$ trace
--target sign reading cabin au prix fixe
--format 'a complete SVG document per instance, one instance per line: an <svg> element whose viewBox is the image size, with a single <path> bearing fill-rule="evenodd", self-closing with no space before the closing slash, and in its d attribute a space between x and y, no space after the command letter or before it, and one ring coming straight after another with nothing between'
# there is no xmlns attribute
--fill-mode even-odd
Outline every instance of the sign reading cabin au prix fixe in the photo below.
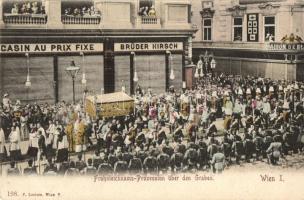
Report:
<svg viewBox="0 0 304 200"><path fill-rule="evenodd" d="M38 44L0 44L0 53L56 53L65 52L65 53L72 52L70 53L77 52L103 52L103 43L45 43L41 44L36 43Z"/></svg>
<svg viewBox="0 0 304 200"><path fill-rule="evenodd" d="M149 43L146 42L142 43L115 43L114 47L114 51L117 52L139 51L164 51L168 50L170 51L183 50L183 43L181 42L157 42Z"/></svg>

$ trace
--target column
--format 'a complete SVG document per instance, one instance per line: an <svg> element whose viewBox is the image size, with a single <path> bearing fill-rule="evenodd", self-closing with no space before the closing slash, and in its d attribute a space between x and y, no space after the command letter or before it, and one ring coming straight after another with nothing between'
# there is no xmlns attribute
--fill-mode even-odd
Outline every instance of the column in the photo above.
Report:
<svg viewBox="0 0 304 200"><path fill-rule="evenodd" d="M130 93L132 96L135 92L134 91L134 79L133 81L134 77L134 54L131 54L130 57Z"/></svg>
<svg viewBox="0 0 304 200"><path fill-rule="evenodd" d="M3 0L0 0L0 28L4 28L3 13Z"/></svg>
<svg viewBox="0 0 304 200"><path fill-rule="evenodd" d="M105 47L104 50L104 93L110 93L115 91L115 74L114 55L114 44L112 40L108 38L105 40L104 47Z"/></svg>
<svg viewBox="0 0 304 200"><path fill-rule="evenodd" d="M53 66L54 68L53 73L54 89L54 95L55 103L58 103L59 99L58 79L58 56L56 55L52 58L54 59L53 62Z"/></svg>
<svg viewBox="0 0 304 200"><path fill-rule="evenodd" d="M64 27L61 21L61 1L59 0L46 0L45 3L45 8L47 16L47 28L55 29Z"/></svg>

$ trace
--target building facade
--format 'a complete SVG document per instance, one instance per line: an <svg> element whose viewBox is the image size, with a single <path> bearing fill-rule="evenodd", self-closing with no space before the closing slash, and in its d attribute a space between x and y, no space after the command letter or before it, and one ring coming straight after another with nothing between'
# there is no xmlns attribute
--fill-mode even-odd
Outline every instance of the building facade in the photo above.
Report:
<svg viewBox="0 0 304 200"><path fill-rule="evenodd" d="M11 98L23 101L51 102L66 101L72 101L72 78L66 74L66 69L72 63L81 68L75 78L75 90L76 100L81 100L85 91L95 94L119 91L124 87L127 93L133 94L138 84L145 90L149 88L158 93L165 92L171 85L182 87L183 81L186 81L186 65L189 58L189 42L196 31L191 22L191 2L187 0L82 0L75 1L61 0L38 0L34 1L2 0L0 4L0 44L1 42L0 94L9 93ZM29 79L32 84L24 84Z"/></svg>
<svg viewBox="0 0 304 200"><path fill-rule="evenodd" d="M193 12L193 23L197 24L198 30L193 41L193 56L194 63L198 62L200 56L204 57L205 52L216 61L216 66L215 71L219 73L260 76L274 79L297 80L303 81L304 69L304 44L302 40L304 37L304 0L198 0L192 0Z"/></svg>

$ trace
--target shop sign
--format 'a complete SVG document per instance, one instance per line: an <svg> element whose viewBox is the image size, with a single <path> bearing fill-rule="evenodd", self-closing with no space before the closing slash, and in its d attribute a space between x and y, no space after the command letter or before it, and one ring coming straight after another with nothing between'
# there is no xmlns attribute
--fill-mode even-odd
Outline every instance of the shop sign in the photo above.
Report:
<svg viewBox="0 0 304 200"><path fill-rule="evenodd" d="M304 49L304 43L278 43L274 42L276 43L268 43L267 46L267 50L276 51L303 51Z"/></svg>
<svg viewBox="0 0 304 200"><path fill-rule="evenodd" d="M114 47L114 51L117 52L121 52L140 51L165 51L169 50L170 51L183 50L183 43L181 42L157 42L149 43L145 42L143 43L115 43Z"/></svg>
<svg viewBox="0 0 304 200"><path fill-rule="evenodd" d="M64 53L85 52L103 52L103 43L44 43L42 44L0 44L0 53L59 53L64 52Z"/></svg>

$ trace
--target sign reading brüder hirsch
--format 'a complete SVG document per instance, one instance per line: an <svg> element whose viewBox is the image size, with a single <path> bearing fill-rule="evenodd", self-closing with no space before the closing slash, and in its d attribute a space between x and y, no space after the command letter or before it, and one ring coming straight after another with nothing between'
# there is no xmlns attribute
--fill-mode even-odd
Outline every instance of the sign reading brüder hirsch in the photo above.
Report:
<svg viewBox="0 0 304 200"><path fill-rule="evenodd" d="M103 50L103 44L101 43L45 43L43 44L0 44L0 53L58 53L62 52L66 53L71 52L102 52Z"/></svg>
<svg viewBox="0 0 304 200"><path fill-rule="evenodd" d="M127 51L161 51L172 50L170 51L179 50L183 50L183 43L181 42L154 42L152 43L115 43L114 47L114 51L118 52Z"/></svg>

